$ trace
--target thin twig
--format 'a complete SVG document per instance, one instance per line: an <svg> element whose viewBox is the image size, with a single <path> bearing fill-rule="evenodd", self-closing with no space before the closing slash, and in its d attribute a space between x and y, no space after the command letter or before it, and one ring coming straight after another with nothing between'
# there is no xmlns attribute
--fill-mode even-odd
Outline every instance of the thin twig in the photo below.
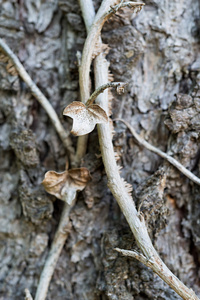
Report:
<svg viewBox="0 0 200 300"><path fill-rule="evenodd" d="M68 205L68 203L65 203L61 217L57 231L54 237L54 239L44 267L40 277L39 285L38 283L35 299L36 300L43 300L46 298L48 290L49 285L59 257L65 243L70 231L69 222L69 216L70 212L74 205L76 201L76 199L75 198L71 205Z"/></svg>
<svg viewBox="0 0 200 300"><path fill-rule="evenodd" d="M20 76L30 89L31 92L45 110L49 117L56 130L66 149L72 158L72 154L74 153L74 149L72 146L72 142L61 123L54 109L48 100L33 81L21 63L18 58L12 51L4 41L0 37L0 48L12 61L14 65Z"/></svg>
<svg viewBox="0 0 200 300"><path fill-rule="evenodd" d="M125 256L128 257L134 258L141 262L148 267L150 267L155 273L159 275L160 271L157 264L155 264L154 260L151 260L151 258L147 259L143 254L139 253L136 251L126 250L118 248L113 249ZM187 291L183 286L183 285L176 276L173 275L173 277L169 277L168 280L169 282L166 281L170 287L174 286L174 291L177 284L178 286L179 284L179 289L183 289L182 291L185 295L185 297L181 296L184 298L182 299L192 300L196 300L200 299L198 298L193 290L187 288ZM164 269L163 272L165 271ZM188 292L189 290L189 294Z"/></svg>
<svg viewBox="0 0 200 300"><path fill-rule="evenodd" d="M112 133L109 124L97 124L101 151L106 173L108 178L108 185L112 193L116 199L133 233L138 245L142 251L143 254L146 259L153 261L152 270L155 272L184 299L187 300L193 297L196 300L198 299L194 292L185 286L167 267L161 259L152 244L144 220L141 216L139 217L132 198L126 189L124 182L120 176L118 167L115 159L115 155L112 142ZM106 83L108 78L108 64L103 54L102 53L96 57L94 65L95 82L96 88ZM96 100L96 103L100 105L105 111L108 111L108 98L106 93L99 95ZM89 73L84 75L89 78Z"/></svg>
<svg viewBox="0 0 200 300"><path fill-rule="evenodd" d="M104 90L110 87L112 87L116 88L118 93L120 94L124 92L124 89L126 85L127 87L127 83L119 82L110 82L108 83L103 85L96 89L89 98L86 103L86 106L88 106L92 104L93 104L93 103L99 94L104 92Z"/></svg>
<svg viewBox="0 0 200 300"><path fill-rule="evenodd" d="M144 264L149 267L151 267L151 266L154 262L149 258L148 260L143 254L136 251L126 250L118 248L115 248L113 249L120 253L124 255L125 256L132 257L138 260Z"/></svg>
<svg viewBox="0 0 200 300"><path fill-rule="evenodd" d="M88 34L89 32L95 17L95 12L92 0L79 0L79 3L81 10L85 25L87 32Z"/></svg>
<svg viewBox="0 0 200 300"><path fill-rule="evenodd" d="M120 121L124 123L128 128L131 132L134 137L137 141L138 143L142 145L149 150L157 154L168 161L170 163L175 167L182 173L191 180L197 184L200 185L200 179L187 169L180 163L175 159L169 155L161 151L161 150L154 146L149 143L142 138L141 137L130 124L125 121L125 120L116 118L115 121Z"/></svg>

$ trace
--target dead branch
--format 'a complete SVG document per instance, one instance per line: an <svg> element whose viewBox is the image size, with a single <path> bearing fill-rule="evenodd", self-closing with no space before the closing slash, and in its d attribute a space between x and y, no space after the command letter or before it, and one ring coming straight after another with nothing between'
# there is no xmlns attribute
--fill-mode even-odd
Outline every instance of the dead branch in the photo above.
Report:
<svg viewBox="0 0 200 300"><path fill-rule="evenodd" d="M146 265L146 266L151 267L151 266L153 263L154 262L150 260L152 259L147 259L144 255L136 251L120 249L121 248L116 248L113 250L115 250L125 256L134 258Z"/></svg>

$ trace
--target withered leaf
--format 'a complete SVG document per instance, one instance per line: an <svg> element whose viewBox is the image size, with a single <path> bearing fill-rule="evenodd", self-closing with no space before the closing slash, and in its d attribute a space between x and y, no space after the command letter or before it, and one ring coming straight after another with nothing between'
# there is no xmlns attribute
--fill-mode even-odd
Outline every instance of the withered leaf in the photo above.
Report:
<svg viewBox="0 0 200 300"><path fill-rule="evenodd" d="M67 170L61 173L58 173L54 171L48 171L45 175L45 177L42 183L44 187L47 192L66 202L70 205L75 197L77 191L80 191L84 189L87 183L91 178L90 174L87 168L77 168L75 169Z"/></svg>
<svg viewBox="0 0 200 300"><path fill-rule="evenodd" d="M81 102L75 101L68 105L65 109L63 113L66 116L70 116L73 120L73 125L71 133L72 133L77 136L79 136L87 134L91 132L94 128L96 124L101 123L106 123L108 122L108 118L106 113L100 106L96 104L92 104L88 106L86 106Z"/></svg>

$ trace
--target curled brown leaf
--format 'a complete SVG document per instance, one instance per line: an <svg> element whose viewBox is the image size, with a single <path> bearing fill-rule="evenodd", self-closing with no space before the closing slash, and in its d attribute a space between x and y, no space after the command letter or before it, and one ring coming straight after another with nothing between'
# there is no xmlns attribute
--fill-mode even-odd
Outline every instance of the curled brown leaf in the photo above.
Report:
<svg viewBox="0 0 200 300"><path fill-rule="evenodd" d="M100 106L96 104L92 104L86 107L83 103L75 101L77 102L73 102L66 107L63 113L66 116L70 116L73 120L73 125L71 133L72 133L77 136L79 136L87 134L91 132L94 128L96 124L101 123L106 123L108 122L108 118L106 113Z"/></svg>
<svg viewBox="0 0 200 300"><path fill-rule="evenodd" d="M80 191L84 189L87 183L91 178L90 174L87 168L75 168L77 169L72 169L64 171L65 172L58 173L54 171L48 171L45 175L45 177L42 183L44 187L47 192L66 202L70 205L75 197L77 191Z"/></svg>

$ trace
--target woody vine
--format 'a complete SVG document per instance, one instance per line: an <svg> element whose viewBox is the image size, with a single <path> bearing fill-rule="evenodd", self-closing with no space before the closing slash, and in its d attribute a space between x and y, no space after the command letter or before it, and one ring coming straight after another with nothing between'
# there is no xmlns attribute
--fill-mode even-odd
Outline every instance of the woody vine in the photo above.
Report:
<svg viewBox="0 0 200 300"><path fill-rule="evenodd" d="M184 299L199 299L196 295L193 290L187 287L171 272L161 259L154 247L149 237L145 220L142 214L137 211L131 193L131 186L122 179L120 175L112 142L112 132L113 128L109 103L108 88L116 88L118 93L123 93L127 84L122 82L109 82L109 76L108 63L105 57L104 46L102 42L100 33L105 21L122 8L125 7L136 10L138 13L142 8L144 4L139 2L104 0L101 5L96 15L93 7L92 0L80 0L80 5L88 34L85 42L79 72L79 81L81 98L81 102L73 102L65 108L63 115L73 118L72 134L79 136L77 144L77 149L74 153L70 139L66 134L54 110L46 98L33 82L17 58L4 41L0 39L0 46L3 56L7 57L11 60L19 75L27 84L31 91L47 112L69 155L66 164L66 170L60 174L55 171L46 172L43 184L47 192L54 195L65 202L59 225L43 270L41 275L36 294L34 300L44 300L47 295L49 285L61 251L70 231L69 213L75 204L77 192L83 190L91 178L89 171L85 168L79 168L80 162L86 151L87 140L87 136L94 128L97 123L100 147L103 161L108 180L108 185L119 205L128 223L141 252L129 251L117 248L116 250L124 255L135 258L150 268L168 284L178 294ZM127 125L136 139L144 146L166 159L177 168L186 176L196 183L200 185L200 179L193 174L173 158L146 142L136 133L132 127L123 120L122 121ZM94 66L95 84L96 90L90 96L90 69L92 60L94 60ZM29 291L25 290L27 300L33 299ZM74 168L69 168L70 164Z"/></svg>

